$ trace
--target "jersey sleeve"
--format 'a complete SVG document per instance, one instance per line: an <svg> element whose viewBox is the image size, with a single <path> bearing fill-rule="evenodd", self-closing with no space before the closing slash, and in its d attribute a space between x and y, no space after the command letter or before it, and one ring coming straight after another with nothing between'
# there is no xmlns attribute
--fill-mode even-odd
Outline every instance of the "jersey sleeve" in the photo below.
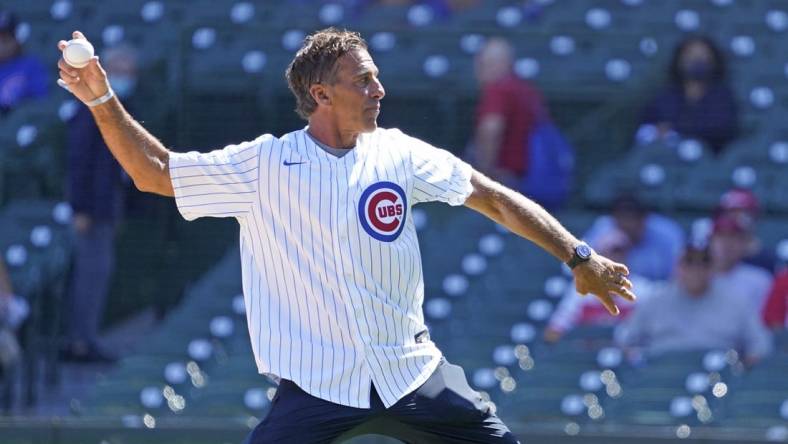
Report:
<svg viewBox="0 0 788 444"><path fill-rule="evenodd" d="M265 141L264 136L253 141L227 147L207 153L191 152L170 154L169 169L177 207L182 216L189 221L202 217L243 217L249 212L258 195L260 153Z"/></svg>
<svg viewBox="0 0 788 444"><path fill-rule="evenodd" d="M410 151L413 180L411 199L414 204L424 202L438 201L447 203L454 206L462 205L473 190L471 183L472 167L448 151L437 148L423 141L403 134L404 140Z"/></svg>

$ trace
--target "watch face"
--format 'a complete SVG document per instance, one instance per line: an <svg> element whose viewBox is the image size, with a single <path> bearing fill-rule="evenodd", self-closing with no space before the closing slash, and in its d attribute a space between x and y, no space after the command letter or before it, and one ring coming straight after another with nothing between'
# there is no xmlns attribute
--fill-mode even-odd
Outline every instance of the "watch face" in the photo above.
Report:
<svg viewBox="0 0 788 444"><path fill-rule="evenodd" d="M576 246L576 252L580 258L585 259L591 258L590 257L592 253L592 252L589 246L584 244L583 244Z"/></svg>

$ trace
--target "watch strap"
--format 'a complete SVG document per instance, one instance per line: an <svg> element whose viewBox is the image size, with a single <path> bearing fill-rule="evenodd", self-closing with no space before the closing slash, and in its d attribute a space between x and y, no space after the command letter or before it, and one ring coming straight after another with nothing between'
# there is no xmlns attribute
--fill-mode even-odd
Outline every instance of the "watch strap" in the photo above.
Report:
<svg viewBox="0 0 788 444"><path fill-rule="evenodd" d="M573 255L570 260L566 262L567 266L571 269L574 269L578 265L582 263L590 260L591 254L586 257L581 256L578 252L578 247L586 244L581 244L573 250ZM586 246L589 250L591 248Z"/></svg>

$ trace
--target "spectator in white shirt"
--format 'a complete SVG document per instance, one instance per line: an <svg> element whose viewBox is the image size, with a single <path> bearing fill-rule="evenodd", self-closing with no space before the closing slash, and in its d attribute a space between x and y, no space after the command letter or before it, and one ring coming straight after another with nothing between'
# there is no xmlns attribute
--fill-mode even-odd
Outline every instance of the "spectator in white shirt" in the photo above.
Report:
<svg viewBox="0 0 788 444"><path fill-rule="evenodd" d="M710 242L710 249L714 274L712 279L738 297L745 298L754 311L760 313L773 280L773 276L761 268L744 262L745 257L749 254L752 236L750 224L745 223L743 219L727 214L722 214L715 219L714 226Z"/></svg>

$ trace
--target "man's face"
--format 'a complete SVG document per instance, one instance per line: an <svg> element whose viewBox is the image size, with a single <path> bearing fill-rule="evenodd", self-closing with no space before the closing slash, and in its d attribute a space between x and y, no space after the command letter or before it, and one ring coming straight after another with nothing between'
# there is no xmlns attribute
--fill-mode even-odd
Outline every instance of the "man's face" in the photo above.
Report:
<svg viewBox="0 0 788 444"><path fill-rule="evenodd" d="M476 77L480 84L483 85L494 82L504 77L512 71L512 60L511 49L507 43L499 40L495 40L488 43L476 56L474 62L474 68Z"/></svg>
<svg viewBox="0 0 788 444"><path fill-rule="evenodd" d="M385 91L378 78L379 72L371 57L367 51L359 49L350 52L342 56L338 61L338 67L334 84L326 85L326 90L329 94L331 110L341 131L355 133L362 133L374 131L377 127L376 119L380 111L380 100L385 96Z"/></svg>
<svg viewBox="0 0 788 444"><path fill-rule="evenodd" d="M749 238L746 233L723 232L713 234L710 245L712 257L719 268L728 269L736 264L745 258L748 252Z"/></svg>
<svg viewBox="0 0 788 444"><path fill-rule="evenodd" d="M712 51L704 42L697 41L690 44L685 48L680 57L680 62L683 68L691 67L693 64L702 63L712 66L714 62L714 57Z"/></svg>
<svg viewBox="0 0 788 444"><path fill-rule="evenodd" d="M633 243L637 243L642 239L645 228L645 215L631 211L618 211L613 214L617 227L621 230L631 239Z"/></svg>
<svg viewBox="0 0 788 444"><path fill-rule="evenodd" d="M711 282L712 275L712 270L709 262L695 258L685 258L680 259L677 269L677 277L680 285L690 296L700 297L706 292Z"/></svg>

